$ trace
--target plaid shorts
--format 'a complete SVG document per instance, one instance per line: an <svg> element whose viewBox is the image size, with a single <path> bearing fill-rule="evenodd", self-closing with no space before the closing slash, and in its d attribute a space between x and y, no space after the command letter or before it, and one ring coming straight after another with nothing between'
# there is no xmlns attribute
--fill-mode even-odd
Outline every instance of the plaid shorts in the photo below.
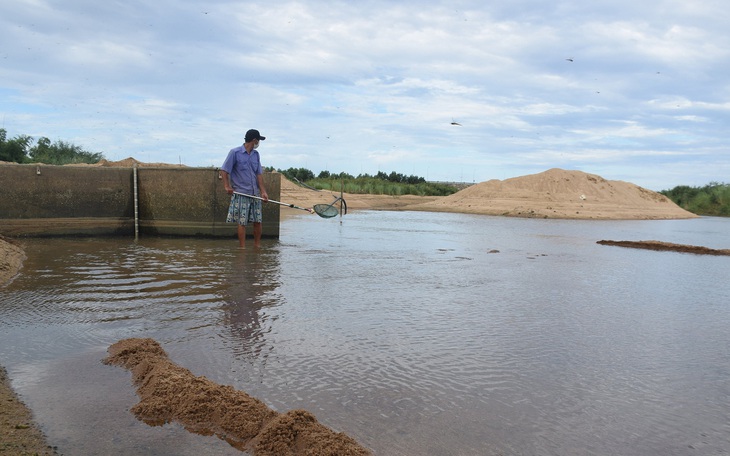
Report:
<svg viewBox="0 0 730 456"><path fill-rule="evenodd" d="M237 194L234 193L231 198L226 223L237 223L245 226L248 222L257 223L262 223L262 204L260 200Z"/></svg>

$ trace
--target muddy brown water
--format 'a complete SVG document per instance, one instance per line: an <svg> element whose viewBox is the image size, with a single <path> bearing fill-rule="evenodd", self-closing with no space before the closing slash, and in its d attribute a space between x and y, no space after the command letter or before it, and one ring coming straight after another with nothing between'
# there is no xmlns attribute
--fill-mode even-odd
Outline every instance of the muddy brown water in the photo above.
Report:
<svg viewBox="0 0 730 456"><path fill-rule="evenodd" d="M151 428L128 412L137 402L129 371L101 363L110 344L129 337L151 337L161 343L171 360L196 374L247 392L278 412L307 409L322 423L382 455L596 454L649 455L726 455L730 446L730 258L597 246L597 239L655 240L721 249L730 247L730 220L713 218L676 221L563 221L402 212L357 212L332 221L305 215L283 221L280 240L266 240L260 252L235 250L235 240L183 239L26 239L27 258L22 274L0 291L0 361L51 442L64 454L229 455L242 453L216 437L191 434L175 423Z"/></svg>

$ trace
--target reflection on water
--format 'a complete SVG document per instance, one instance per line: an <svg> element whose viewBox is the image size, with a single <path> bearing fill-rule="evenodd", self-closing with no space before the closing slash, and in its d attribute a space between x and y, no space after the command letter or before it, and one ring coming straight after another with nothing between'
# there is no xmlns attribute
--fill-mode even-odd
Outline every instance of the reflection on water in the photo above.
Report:
<svg viewBox="0 0 730 456"><path fill-rule="evenodd" d="M267 359L271 346L266 339L266 334L270 333L277 319L276 313L268 313L266 308L284 304L284 297L276 291L280 288L280 269L278 248L275 246L259 252L248 252L233 259L230 272L232 275L226 283L227 287L224 294L224 303L222 307L224 318L224 322L231 334L227 341L230 353L238 358Z"/></svg>
<svg viewBox="0 0 730 456"><path fill-rule="evenodd" d="M65 454L241 454L216 438L190 434L174 425L151 428L135 420L127 410L136 402L128 371L101 365L107 346L126 337L153 337L161 343L173 361L212 380L244 390L279 411L305 407L326 425L347 433L382 455L595 454L649 455L728 454L730 429L730 284L730 259L597 246L596 240L655 240L720 248L730 247L730 220L708 218L680 221L595 222L516 219L451 214L358 212L336 221L304 216L283 221L280 241L267 240L260 251L238 251L233 240L177 239L63 239L27 241L24 273L0 292L0 360L54 444Z"/></svg>

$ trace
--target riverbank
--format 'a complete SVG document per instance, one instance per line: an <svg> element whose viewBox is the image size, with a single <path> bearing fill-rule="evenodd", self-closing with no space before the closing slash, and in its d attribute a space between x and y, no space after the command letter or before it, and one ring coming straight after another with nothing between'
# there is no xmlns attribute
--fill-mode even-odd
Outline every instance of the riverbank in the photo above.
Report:
<svg viewBox="0 0 730 456"><path fill-rule="evenodd" d="M47 444L45 437L33 421L31 412L12 390L8 376L4 368L0 365L0 453L16 455L55 455L55 451ZM25 257L22 247L14 240L0 236L0 287L5 286L20 270Z"/></svg>
<svg viewBox="0 0 730 456"><path fill-rule="evenodd" d="M47 444L46 438L34 422L30 411L17 396L11 388L5 369L0 365L0 454L23 456L28 455L48 456L58 454L55 450Z"/></svg>
<svg viewBox="0 0 730 456"><path fill-rule="evenodd" d="M25 256L22 248L18 242L10 238L0 235L0 286L4 286L8 282L18 273L22 265Z"/></svg>

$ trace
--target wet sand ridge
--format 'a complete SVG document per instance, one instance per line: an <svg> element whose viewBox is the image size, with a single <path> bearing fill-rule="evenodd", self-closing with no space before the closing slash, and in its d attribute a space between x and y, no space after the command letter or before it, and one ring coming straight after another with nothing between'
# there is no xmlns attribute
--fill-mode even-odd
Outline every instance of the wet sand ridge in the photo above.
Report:
<svg viewBox="0 0 730 456"><path fill-rule="evenodd" d="M151 425L160 425L174 421L181 423L187 430L204 435L216 435L236 447L250 452L257 456L284 456L288 455L329 456L355 456L370 455L369 451L346 434L336 432L319 423L312 414L304 410L294 410L281 414L267 407L263 402L231 387L217 384L203 376L197 378L188 370L173 363L159 344L151 338L122 340L109 347L104 363L123 367L132 371L140 402L131 409L135 416Z"/></svg>

